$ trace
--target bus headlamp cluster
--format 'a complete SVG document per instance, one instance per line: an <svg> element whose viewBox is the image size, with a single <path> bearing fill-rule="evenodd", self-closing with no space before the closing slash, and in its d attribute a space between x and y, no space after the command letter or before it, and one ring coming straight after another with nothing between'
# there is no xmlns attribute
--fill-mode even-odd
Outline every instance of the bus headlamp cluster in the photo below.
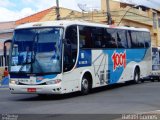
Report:
<svg viewBox="0 0 160 120"><path fill-rule="evenodd" d="M60 79L56 79L56 80L47 81L46 84L48 85L53 84L57 84L61 82L61 80Z"/></svg>
<svg viewBox="0 0 160 120"><path fill-rule="evenodd" d="M11 79L10 82L11 84L15 84L18 85L20 83L18 82L20 81L16 80Z"/></svg>

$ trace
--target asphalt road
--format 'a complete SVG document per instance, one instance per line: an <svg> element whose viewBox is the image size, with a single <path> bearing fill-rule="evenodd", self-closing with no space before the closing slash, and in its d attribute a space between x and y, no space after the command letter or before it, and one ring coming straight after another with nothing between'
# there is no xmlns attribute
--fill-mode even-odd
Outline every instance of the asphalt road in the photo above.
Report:
<svg viewBox="0 0 160 120"><path fill-rule="evenodd" d="M84 96L79 95L79 93L76 93L58 96L48 96L44 98L38 96L33 94L10 94L8 88L0 88L0 113L3 114L9 113L10 114L117 114L136 113L141 114L139 113L144 113L152 111L160 110L160 82L144 82L146 83L138 84L127 84L129 85L123 84L117 85L95 89L93 91L91 94Z"/></svg>

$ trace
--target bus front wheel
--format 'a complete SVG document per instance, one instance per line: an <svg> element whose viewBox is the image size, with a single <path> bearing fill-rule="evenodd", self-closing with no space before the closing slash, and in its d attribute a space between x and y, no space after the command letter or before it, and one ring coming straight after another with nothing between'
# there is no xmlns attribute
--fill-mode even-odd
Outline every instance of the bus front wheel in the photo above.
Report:
<svg viewBox="0 0 160 120"><path fill-rule="evenodd" d="M81 91L82 95L87 95L89 92L90 88L89 83L89 79L88 78L84 76L82 79L81 84Z"/></svg>

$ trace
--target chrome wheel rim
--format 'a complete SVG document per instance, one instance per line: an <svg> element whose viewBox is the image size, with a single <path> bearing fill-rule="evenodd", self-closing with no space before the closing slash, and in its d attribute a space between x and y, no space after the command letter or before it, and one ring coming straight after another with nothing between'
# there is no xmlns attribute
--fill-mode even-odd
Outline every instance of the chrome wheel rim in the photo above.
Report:
<svg viewBox="0 0 160 120"><path fill-rule="evenodd" d="M139 78L138 79L138 74L136 73L135 77L135 81L138 82Z"/></svg>
<svg viewBox="0 0 160 120"><path fill-rule="evenodd" d="M85 90L87 90L89 85L88 84L88 80L87 79L83 79L82 84L82 88Z"/></svg>

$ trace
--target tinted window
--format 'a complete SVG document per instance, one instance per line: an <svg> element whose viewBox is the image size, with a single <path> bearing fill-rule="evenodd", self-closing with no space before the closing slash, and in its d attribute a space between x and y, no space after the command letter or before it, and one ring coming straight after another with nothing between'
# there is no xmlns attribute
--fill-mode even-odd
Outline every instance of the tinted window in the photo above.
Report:
<svg viewBox="0 0 160 120"><path fill-rule="evenodd" d="M105 29L105 35L104 33L106 44L106 48L117 48L117 30L115 29Z"/></svg>
<svg viewBox="0 0 160 120"><path fill-rule="evenodd" d="M112 37L111 34L106 30L108 29L104 29L104 36L103 45L104 47L109 48L110 46L109 45Z"/></svg>
<svg viewBox="0 0 160 120"><path fill-rule="evenodd" d="M131 40L132 48L138 48L137 35L138 34L134 31L129 31L130 35L131 34ZM130 32L131 32L131 33L130 33Z"/></svg>
<svg viewBox="0 0 160 120"><path fill-rule="evenodd" d="M93 27L92 30L92 36L93 48L101 48L106 46L103 44L105 44L104 41L104 29L103 28Z"/></svg>
<svg viewBox="0 0 160 120"><path fill-rule="evenodd" d="M79 26L79 34L80 48L91 48L92 46L92 31L91 27L89 27Z"/></svg>
<svg viewBox="0 0 160 120"><path fill-rule="evenodd" d="M143 34L145 45L146 48L151 46L151 40L150 33L148 32L143 32Z"/></svg>
<svg viewBox="0 0 160 120"><path fill-rule="evenodd" d="M131 48L132 46L131 41L132 39L131 32L127 31L127 38L128 48Z"/></svg>
<svg viewBox="0 0 160 120"><path fill-rule="evenodd" d="M124 30L117 30L117 40L118 48L127 48L126 34L126 31Z"/></svg>
<svg viewBox="0 0 160 120"><path fill-rule="evenodd" d="M107 28L93 27L79 26L79 30L80 36L79 34L80 44L80 48L140 48L149 47L150 45L150 34L146 32L135 31L127 30L123 30L111 28Z"/></svg>

